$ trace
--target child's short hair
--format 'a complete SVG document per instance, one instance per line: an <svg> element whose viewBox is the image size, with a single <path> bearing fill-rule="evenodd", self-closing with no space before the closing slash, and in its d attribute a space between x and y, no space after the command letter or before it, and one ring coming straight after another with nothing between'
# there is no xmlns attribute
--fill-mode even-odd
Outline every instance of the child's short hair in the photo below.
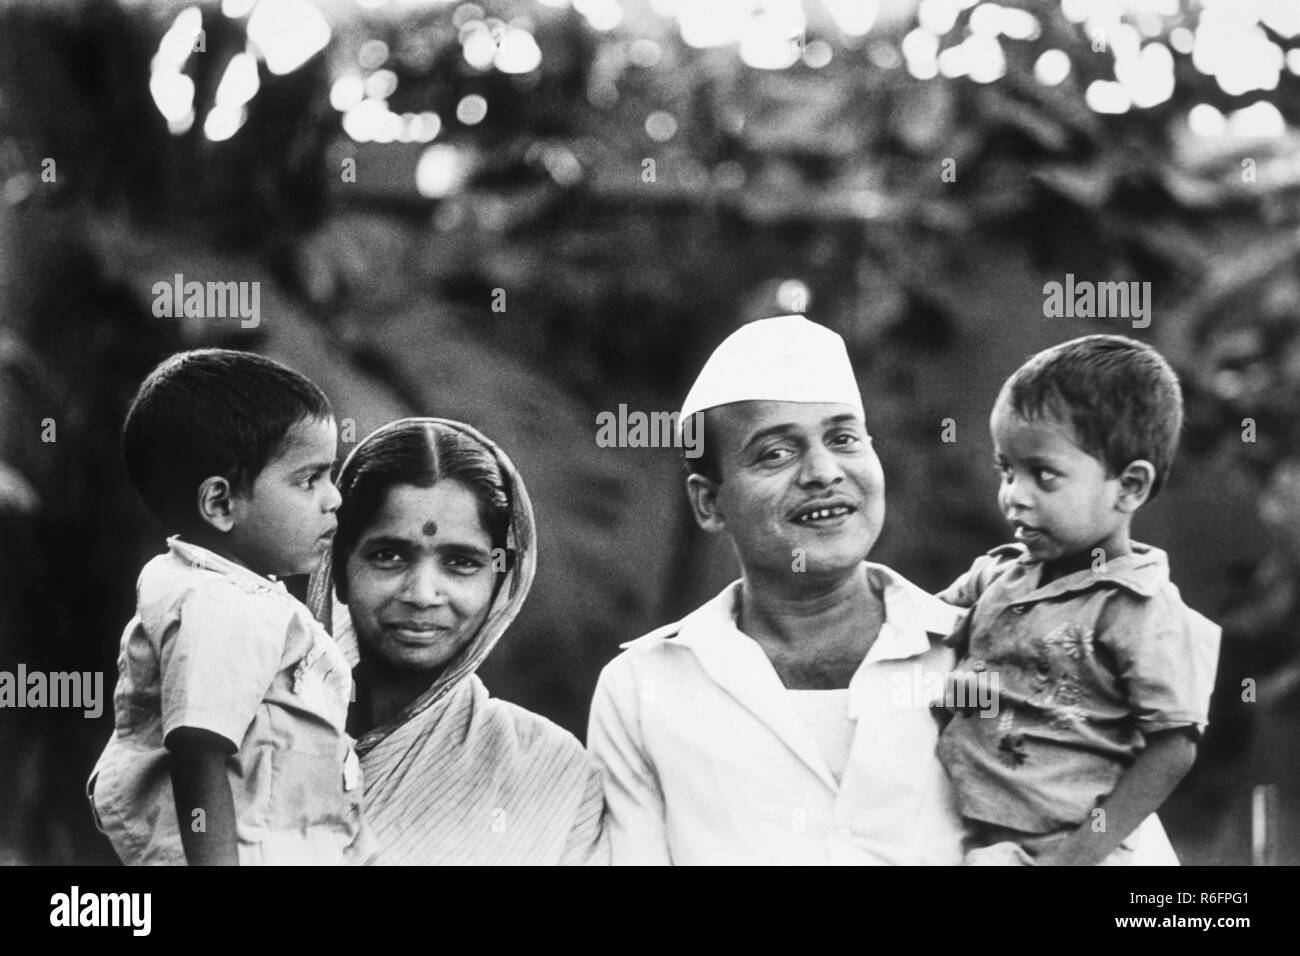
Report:
<svg viewBox="0 0 1300 956"><path fill-rule="evenodd" d="M275 361L251 353L222 349L203 349L176 354L160 363L142 383L127 414L123 435L124 464L133 483L154 514L168 526L188 530L200 521L197 508L197 488L207 477L224 476L236 491L245 492L276 453L291 427L305 420L328 420L333 411L326 395L311 380Z"/></svg>
<svg viewBox="0 0 1300 956"><path fill-rule="evenodd" d="M1167 480L1182 428L1183 404L1178 378L1165 359L1149 345L1124 336L1096 334L1071 340L1040 352L1027 361L1006 381L997 400L1007 403L1016 414L1028 420L1050 416L1073 425L1082 448L1103 463L1111 476L1117 475L1132 461L1143 459L1153 464L1156 473L1149 498L1154 498Z"/></svg>

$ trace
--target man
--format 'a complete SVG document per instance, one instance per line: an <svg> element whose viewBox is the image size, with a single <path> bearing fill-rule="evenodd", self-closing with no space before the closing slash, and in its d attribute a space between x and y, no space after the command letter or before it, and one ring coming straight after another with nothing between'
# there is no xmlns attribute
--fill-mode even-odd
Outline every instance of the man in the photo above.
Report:
<svg viewBox="0 0 1300 956"><path fill-rule="evenodd" d="M880 532L885 510L883 474L869 436L858 386L842 338L798 315L752 322L732 334L714 351L685 400L679 421L704 412L704 449L686 483L693 515L704 530L730 536L743 577L687 617L632 642L603 671L593 700L588 743L603 773L613 857L615 864L955 864L961 862L963 831L946 775L935 755L938 724L929 706L954 658L942 641L962 614L883 566L865 561Z"/></svg>

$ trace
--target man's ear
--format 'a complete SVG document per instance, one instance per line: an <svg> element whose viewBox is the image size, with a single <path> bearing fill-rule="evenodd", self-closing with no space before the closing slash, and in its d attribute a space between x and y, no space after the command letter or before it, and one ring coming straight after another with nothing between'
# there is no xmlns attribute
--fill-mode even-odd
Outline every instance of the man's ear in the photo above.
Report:
<svg viewBox="0 0 1300 956"><path fill-rule="evenodd" d="M206 524L221 532L229 532L235 525L235 509L234 494L229 481L223 476L210 476L199 485L197 502L200 516Z"/></svg>
<svg viewBox="0 0 1300 956"><path fill-rule="evenodd" d="M702 529L711 533L722 531L725 527L725 517L720 510L718 501L719 483L697 473L692 473L687 478L687 492L693 516Z"/></svg>
<svg viewBox="0 0 1300 956"><path fill-rule="evenodd" d="M1134 513L1149 499L1155 478L1155 468L1148 460L1136 460L1129 463L1119 475L1119 494L1116 505L1117 509L1128 514Z"/></svg>

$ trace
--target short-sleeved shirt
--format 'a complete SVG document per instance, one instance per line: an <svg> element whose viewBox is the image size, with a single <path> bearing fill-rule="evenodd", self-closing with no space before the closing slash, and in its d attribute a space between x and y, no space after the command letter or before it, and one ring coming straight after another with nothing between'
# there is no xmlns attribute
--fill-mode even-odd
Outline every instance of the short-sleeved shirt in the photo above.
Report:
<svg viewBox="0 0 1300 956"><path fill-rule="evenodd" d="M372 852L362 823L360 766L344 728L351 691L350 665L332 639L280 582L268 579L198 546L171 537L167 552L146 564L137 584L137 612L122 636L115 701L115 732L98 762L88 787L97 821L125 863L185 864L164 739L179 727L205 730L227 740L234 751L227 761L241 864L362 863Z"/></svg>
<svg viewBox="0 0 1300 956"><path fill-rule="evenodd" d="M1199 734L1206 725L1217 663L1220 628L1184 604L1169 577L1167 558L1159 549L1135 543L1131 554L1106 561L1104 566L1067 575L1040 587L1042 563L1030 559L1023 545L1004 545L983 556L940 597L954 605L974 607L950 637L970 670L982 662L987 681L997 677L997 708L958 711L940 737L938 753L953 780L963 817L1027 833L1046 833L1079 825L1110 791L1143 747L1145 734L1186 726Z"/></svg>

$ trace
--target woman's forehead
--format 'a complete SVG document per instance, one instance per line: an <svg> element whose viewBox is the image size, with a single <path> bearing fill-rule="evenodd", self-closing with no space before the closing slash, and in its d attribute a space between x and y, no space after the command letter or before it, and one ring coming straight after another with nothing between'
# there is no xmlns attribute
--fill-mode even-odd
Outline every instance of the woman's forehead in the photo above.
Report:
<svg viewBox="0 0 1300 956"><path fill-rule="evenodd" d="M366 535L389 534L412 538L435 538L441 536L467 537L488 537L482 525L478 499L470 489L459 481L444 480L426 488L403 484L391 487L366 531Z"/></svg>

